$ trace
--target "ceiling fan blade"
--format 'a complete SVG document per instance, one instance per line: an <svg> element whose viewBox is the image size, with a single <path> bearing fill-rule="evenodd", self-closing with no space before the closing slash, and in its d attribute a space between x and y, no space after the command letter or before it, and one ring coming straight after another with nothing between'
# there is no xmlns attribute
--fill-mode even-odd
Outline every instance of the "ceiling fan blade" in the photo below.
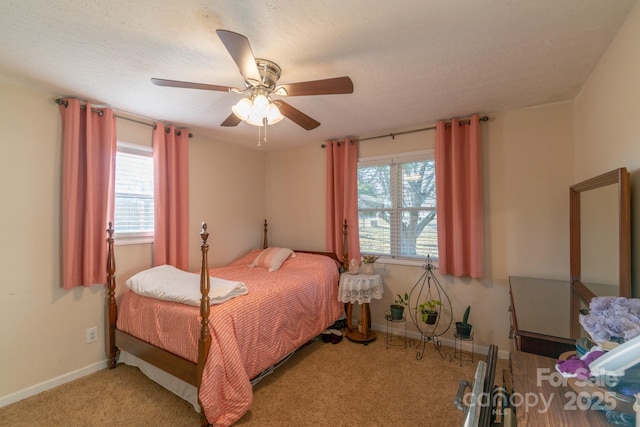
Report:
<svg viewBox="0 0 640 427"><path fill-rule="evenodd" d="M248 39L243 35L230 31L218 29L216 31L221 40L237 65L241 74L245 80L257 83L261 83L261 77Z"/></svg>
<svg viewBox="0 0 640 427"><path fill-rule="evenodd" d="M233 113L231 113L221 124L221 126L229 127L233 127L238 125L242 120Z"/></svg>
<svg viewBox="0 0 640 427"><path fill-rule="evenodd" d="M197 89L228 92L234 88L226 86L222 86L206 84L180 81L163 79L153 78L151 80L153 84L160 86L167 87L173 87L184 88Z"/></svg>
<svg viewBox="0 0 640 427"><path fill-rule="evenodd" d="M281 100L275 101L275 102L283 116L288 118L300 126L307 130L313 130L321 124L317 121L298 110L285 102Z"/></svg>
<svg viewBox="0 0 640 427"><path fill-rule="evenodd" d="M314 81L302 82L281 85L280 84L276 90L276 94L281 94L277 92L280 87L286 90L286 96L300 96L315 95L338 94L344 94L353 93L354 88L352 80L348 77L340 77Z"/></svg>

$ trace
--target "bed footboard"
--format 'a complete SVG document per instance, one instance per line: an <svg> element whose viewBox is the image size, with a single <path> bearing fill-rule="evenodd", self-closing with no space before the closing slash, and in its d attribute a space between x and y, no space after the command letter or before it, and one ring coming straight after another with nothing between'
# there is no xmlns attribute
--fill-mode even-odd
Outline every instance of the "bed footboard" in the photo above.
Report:
<svg viewBox="0 0 640 427"><path fill-rule="evenodd" d="M201 330L198 347L197 380L197 387L200 387L205 364L208 356L211 343L211 336L209 326L210 302L209 294L210 288L210 280L208 264L208 248L209 250L208 239L209 235L206 223L202 223L202 229L200 234L201 238L201 269L200 280L201 302L200 306L201 324ZM199 402L202 408L202 403Z"/></svg>
<svg viewBox="0 0 640 427"><path fill-rule="evenodd" d="M208 263L209 236L206 223L202 223L200 248L202 256L201 261L200 288L201 293L200 316L201 329L198 345L198 360L196 364L120 331L116 327L118 313L115 295L116 286L114 244L114 231L112 222L109 222L107 233L108 252L107 261L107 281L108 341L107 346L108 368L112 369L116 367L118 355L120 348L173 375L199 388L201 384L204 366L208 356L211 343L211 335L209 327L210 301L209 297L210 283ZM202 409L202 425L208 425Z"/></svg>

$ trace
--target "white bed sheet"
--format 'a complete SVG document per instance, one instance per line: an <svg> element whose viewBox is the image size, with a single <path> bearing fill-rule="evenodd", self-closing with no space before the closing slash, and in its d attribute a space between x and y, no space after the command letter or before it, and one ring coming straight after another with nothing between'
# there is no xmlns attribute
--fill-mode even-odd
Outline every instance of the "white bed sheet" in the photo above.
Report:
<svg viewBox="0 0 640 427"><path fill-rule="evenodd" d="M200 413L200 406L198 402L198 392L196 387L184 381L179 379L164 371L125 351L120 351L119 362L132 366L138 367L146 376L163 387L191 404L198 413Z"/></svg>

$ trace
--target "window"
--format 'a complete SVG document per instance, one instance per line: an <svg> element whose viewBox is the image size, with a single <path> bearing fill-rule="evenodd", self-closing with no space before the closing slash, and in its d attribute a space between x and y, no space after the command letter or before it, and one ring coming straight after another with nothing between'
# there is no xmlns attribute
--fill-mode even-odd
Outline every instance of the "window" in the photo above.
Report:
<svg viewBox="0 0 640 427"><path fill-rule="evenodd" d="M358 165L358 203L360 248L362 253L394 258L403 258L423 261L428 256L435 260L438 256L437 246L436 199L435 188L435 164L432 150L423 152L362 159Z"/></svg>
<svg viewBox="0 0 640 427"><path fill-rule="evenodd" d="M115 201L115 234L119 241L124 239L131 243L152 242L154 227L154 182L152 149L148 147L118 142L116 158Z"/></svg>

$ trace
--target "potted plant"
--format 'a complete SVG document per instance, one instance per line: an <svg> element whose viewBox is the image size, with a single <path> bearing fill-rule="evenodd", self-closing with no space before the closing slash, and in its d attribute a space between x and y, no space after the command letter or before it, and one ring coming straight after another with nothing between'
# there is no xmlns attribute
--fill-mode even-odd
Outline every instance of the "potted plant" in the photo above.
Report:
<svg viewBox="0 0 640 427"><path fill-rule="evenodd" d="M470 312L470 306L468 306L465 311L461 322L456 322L456 331L458 335L464 338L468 338L471 333L472 325L468 323L468 320Z"/></svg>
<svg viewBox="0 0 640 427"><path fill-rule="evenodd" d="M431 325L436 323L437 318L438 314L437 307L442 306L442 302L436 299L431 299L422 304L418 307L422 315L422 320L426 323Z"/></svg>
<svg viewBox="0 0 640 427"><path fill-rule="evenodd" d="M374 272L374 264L376 260L380 257L373 255L364 255L363 257L362 255L362 259L364 270L364 274L373 274Z"/></svg>
<svg viewBox="0 0 640 427"><path fill-rule="evenodd" d="M408 301L409 297L407 293L405 293L404 296L397 294L397 298L394 302L390 307L390 314L392 320L403 320L404 308L406 306L408 306Z"/></svg>

